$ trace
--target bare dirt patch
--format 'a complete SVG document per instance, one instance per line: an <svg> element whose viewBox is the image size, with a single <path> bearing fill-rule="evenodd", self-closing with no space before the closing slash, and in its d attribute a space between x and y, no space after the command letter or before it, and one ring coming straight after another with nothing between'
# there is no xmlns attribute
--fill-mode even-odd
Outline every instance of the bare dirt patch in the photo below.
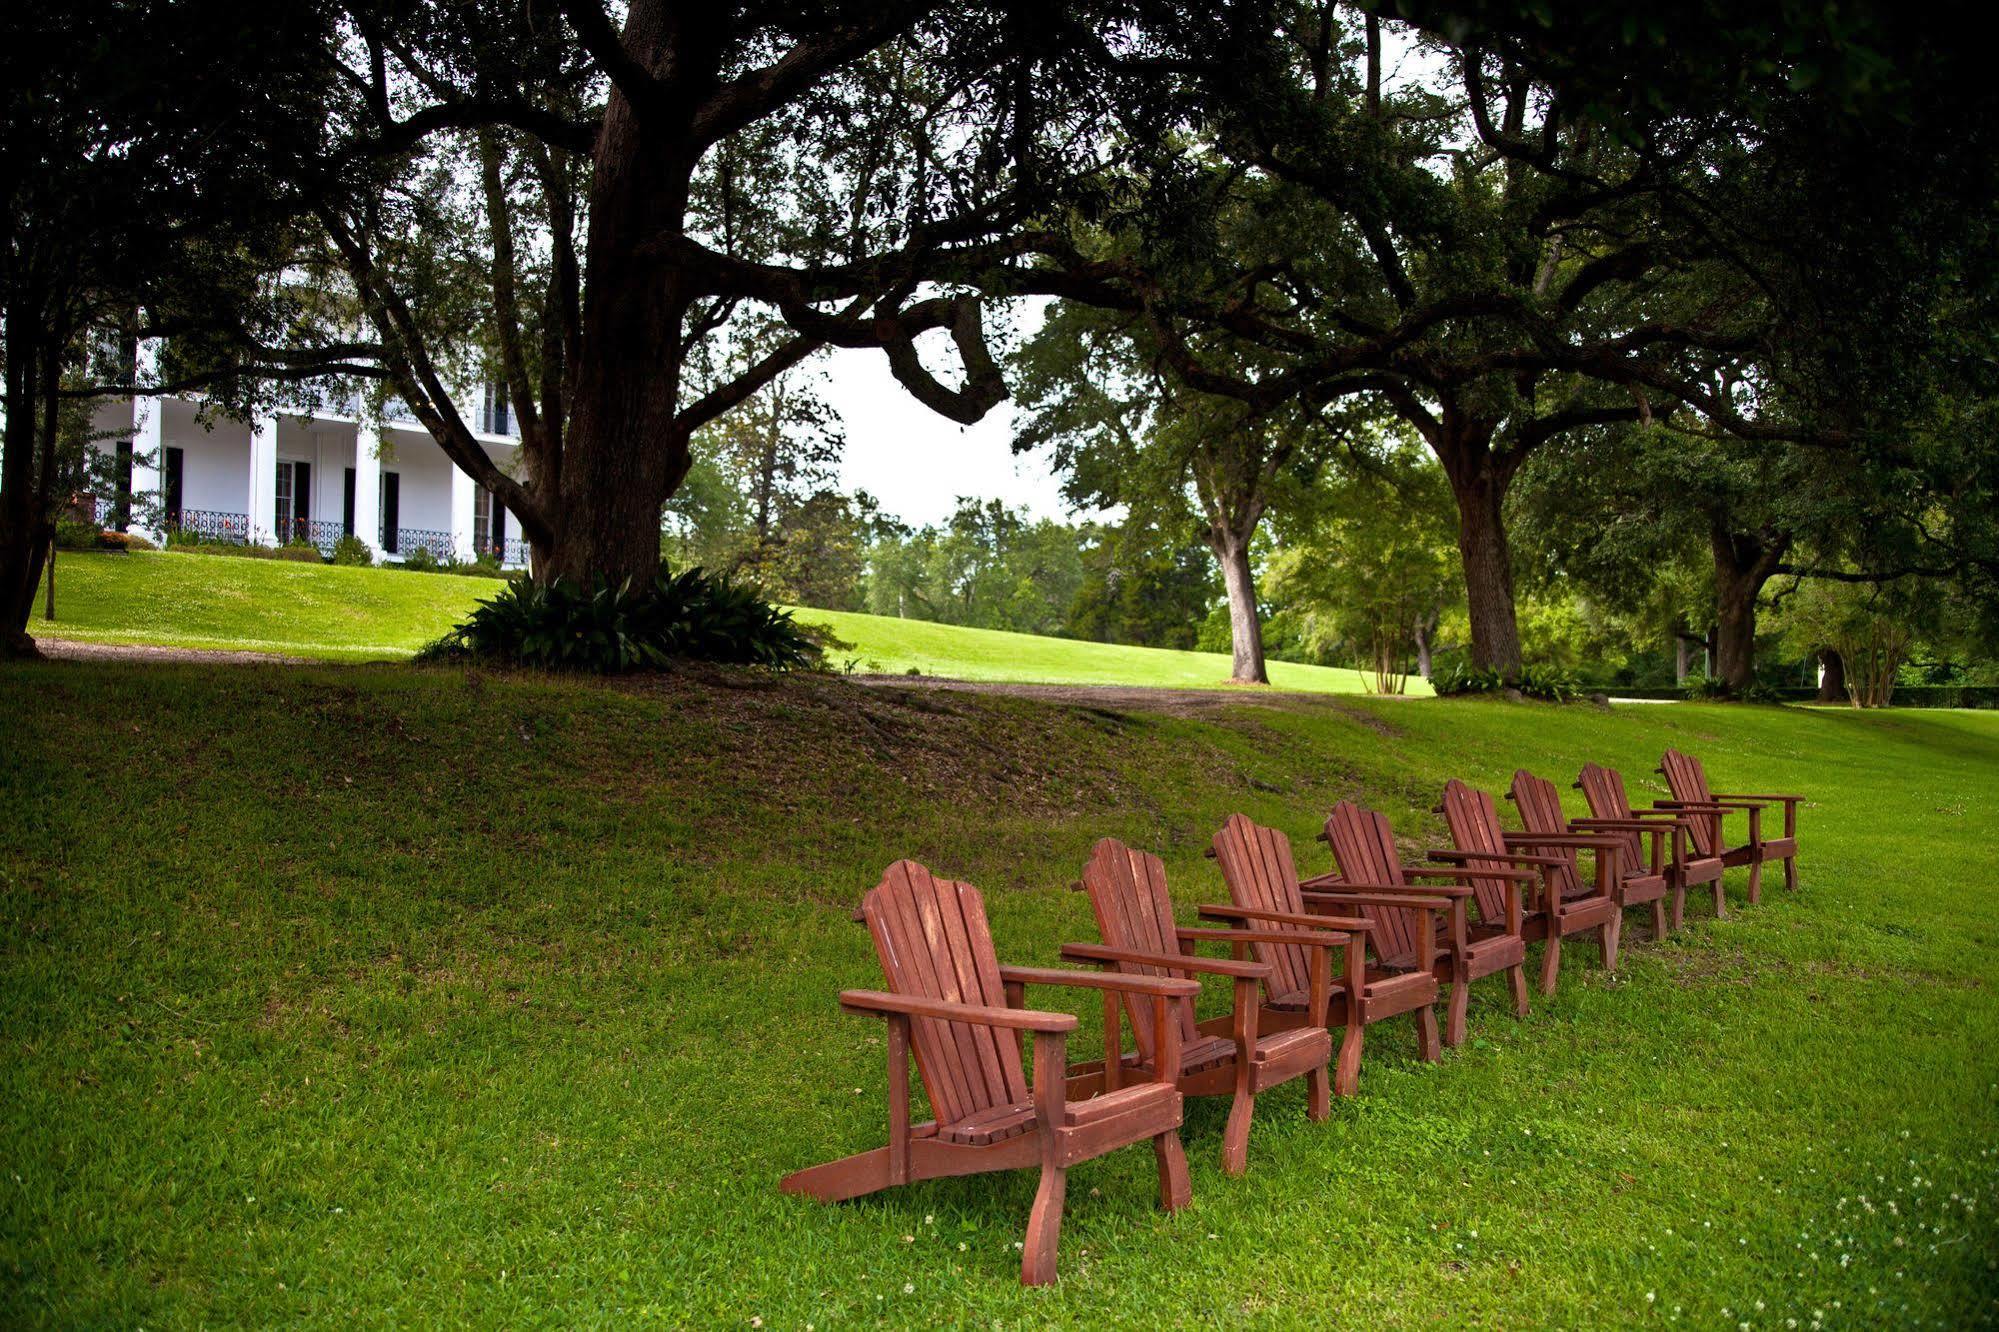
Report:
<svg viewBox="0 0 1999 1332"><path fill-rule="evenodd" d="M205 649L152 645L127 645L38 637L35 642L45 657L56 660L231 664L250 665L321 665L304 658L252 651Z"/></svg>

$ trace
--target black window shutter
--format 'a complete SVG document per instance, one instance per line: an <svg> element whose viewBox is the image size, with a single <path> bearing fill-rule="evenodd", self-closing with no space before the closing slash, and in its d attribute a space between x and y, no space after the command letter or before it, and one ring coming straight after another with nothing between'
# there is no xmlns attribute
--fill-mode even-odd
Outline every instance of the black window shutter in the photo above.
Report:
<svg viewBox="0 0 1999 1332"><path fill-rule="evenodd" d="M166 447L165 452L165 521L167 526L180 527L183 504L184 482L184 450L178 447Z"/></svg>
<svg viewBox="0 0 1999 1332"><path fill-rule="evenodd" d="M398 553L397 531L399 524L399 474L384 471L381 478L382 516L382 549L387 553Z"/></svg>
<svg viewBox="0 0 1999 1332"><path fill-rule="evenodd" d="M354 467L345 468L342 516L342 530L344 536L353 536L355 532L356 500L357 490L357 473Z"/></svg>
<svg viewBox="0 0 1999 1332"><path fill-rule="evenodd" d="M295 522L296 536L305 536L310 510L310 464L301 461L294 463L293 514Z"/></svg>

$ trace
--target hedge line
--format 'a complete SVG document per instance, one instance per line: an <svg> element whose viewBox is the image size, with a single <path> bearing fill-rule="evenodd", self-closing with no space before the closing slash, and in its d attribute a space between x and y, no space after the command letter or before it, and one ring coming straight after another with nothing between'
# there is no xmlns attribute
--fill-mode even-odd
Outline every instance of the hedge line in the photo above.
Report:
<svg viewBox="0 0 1999 1332"><path fill-rule="evenodd" d="M1999 686L1936 685L1896 687L1891 706L1913 708L1999 708ZM1685 697L1684 692L1677 687L1607 687L1603 691L1613 699L1678 700ZM1792 687L1765 691L1781 702L1809 702L1816 699L1817 692L1814 688Z"/></svg>

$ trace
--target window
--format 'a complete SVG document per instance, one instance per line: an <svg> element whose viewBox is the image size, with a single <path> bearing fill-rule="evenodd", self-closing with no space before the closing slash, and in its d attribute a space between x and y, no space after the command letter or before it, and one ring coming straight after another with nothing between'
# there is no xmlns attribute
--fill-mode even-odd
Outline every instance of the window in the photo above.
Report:
<svg viewBox="0 0 1999 1332"><path fill-rule="evenodd" d="M310 463L280 459L277 464L275 516L277 541L285 545L298 539L309 539L310 483Z"/></svg>
<svg viewBox="0 0 1999 1332"><path fill-rule="evenodd" d="M475 555L491 554L503 560L507 538L507 510L492 492L481 487L475 495L473 540Z"/></svg>
<svg viewBox="0 0 1999 1332"><path fill-rule="evenodd" d="M496 383L487 383L484 388L484 398L482 412L482 429L488 433L504 435L513 434L510 402L504 385Z"/></svg>

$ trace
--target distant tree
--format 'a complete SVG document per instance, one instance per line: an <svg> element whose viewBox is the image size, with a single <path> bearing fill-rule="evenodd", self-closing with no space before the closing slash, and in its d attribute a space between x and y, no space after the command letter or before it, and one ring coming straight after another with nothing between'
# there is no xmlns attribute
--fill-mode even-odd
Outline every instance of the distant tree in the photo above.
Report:
<svg viewBox="0 0 1999 1332"><path fill-rule="evenodd" d="M1271 600L1302 621L1303 636L1318 645L1319 656L1332 654L1370 674L1376 692L1402 693L1409 673L1429 679L1435 634L1444 613L1461 599L1452 556L1454 523L1449 487L1439 467L1417 446L1389 434L1377 448L1340 467L1327 467L1296 511L1282 516L1273 524L1282 542L1266 581Z"/></svg>

